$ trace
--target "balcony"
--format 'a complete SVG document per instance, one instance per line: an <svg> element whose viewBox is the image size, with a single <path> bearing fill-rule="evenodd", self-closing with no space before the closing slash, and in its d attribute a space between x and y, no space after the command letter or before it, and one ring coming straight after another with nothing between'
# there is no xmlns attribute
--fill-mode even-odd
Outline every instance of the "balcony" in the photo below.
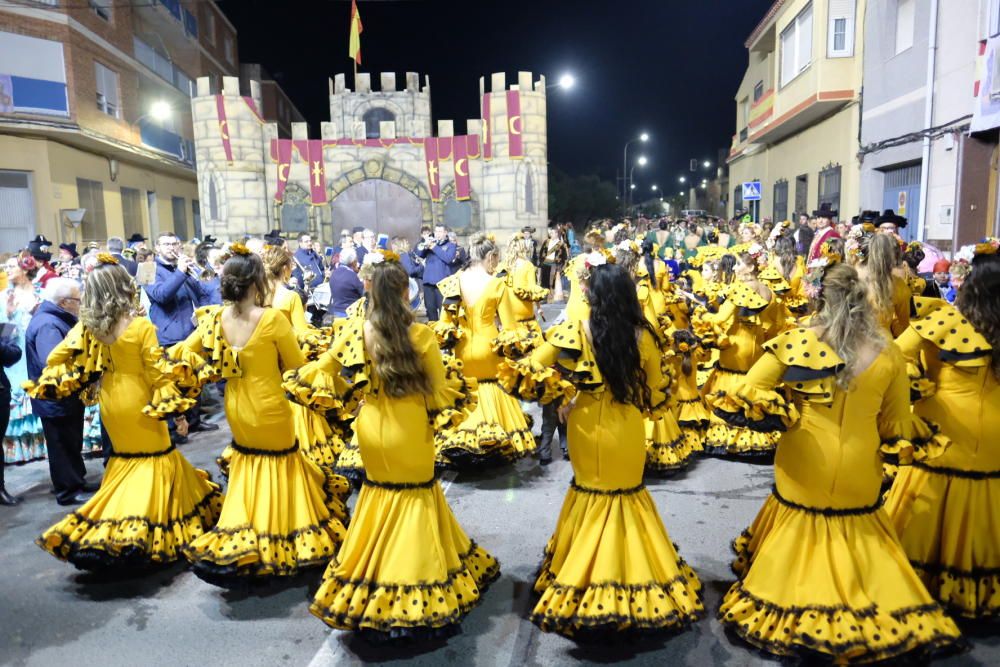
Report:
<svg viewBox="0 0 1000 667"><path fill-rule="evenodd" d="M152 0L148 2L137 3L133 4L133 10L140 21L148 26L147 32L157 33L168 46L185 46L190 47L190 40L198 41L198 23L196 18L193 14L182 7L179 0Z"/></svg>
<svg viewBox="0 0 1000 667"><path fill-rule="evenodd" d="M171 60L158 52L151 46L137 37L134 37L134 50L136 59L150 69L162 79L189 98L194 95L195 88L193 80L175 66Z"/></svg>
<svg viewBox="0 0 1000 667"><path fill-rule="evenodd" d="M141 141L143 145L171 156L194 167L194 150L193 141L185 139L179 135L164 128L146 119L140 119L139 124Z"/></svg>

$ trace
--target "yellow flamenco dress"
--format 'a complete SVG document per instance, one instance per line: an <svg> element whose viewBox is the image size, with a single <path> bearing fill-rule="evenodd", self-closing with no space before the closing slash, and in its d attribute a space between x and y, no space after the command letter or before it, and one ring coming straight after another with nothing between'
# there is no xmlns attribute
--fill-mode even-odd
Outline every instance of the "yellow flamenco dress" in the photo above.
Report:
<svg viewBox="0 0 1000 667"><path fill-rule="evenodd" d="M344 500L350 489L346 479L314 464L298 447L292 423L292 407L282 387L281 369L296 369L305 361L293 330L285 316L275 309L265 309L251 337L241 349L228 344L222 324L223 307L203 314L193 335L169 350L174 373L183 387L196 391L202 383L226 380L225 405L227 419L233 433L227 494L217 526L183 549L197 576L215 585L228 586L252 577L291 576L305 568L325 565L343 539L347 514Z"/></svg>
<svg viewBox="0 0 1000 667"><path fill-rule="evenodd" d="M888 310L877 312L877 317L881 326L894 338L902 334L908 328L910 319L912 294L906 279L894 274L892 278L892 308Z"/></svg>
<svg viewBox="0 0 1000 667"><path fill-rule="evenodd" d="M920 387L921 398L913 408L916 414L941 426L942 434L952 441L951 447L940 457L900 469L885 505L912 565L934 596L953 614L968 618L983 619L1000 617L1000 442L1000 386L992 369L992 346L952 305L937 300L938 308L911 322L911 326L895 341L908 360L913 386Z"/></svg>
<svg viewBox="0 0 1000 667"><path fill-rule="evenodd" d="M499 563L466 535L452 513L434 474L435 457L434 430L461 422L474 397L464 383L460 362L451 357L444 363L433 331L424 324L412 324L409 334L431 384L430 394L393 397L384 389L364 345L363 322L348 322L322 358L286 375L286 388L293 398L309 405L319 396L340 402L338 409L353 413L363 401L355 425L366 476L344 544L327 567L310 611L333 628L363 632L372 639L443 637L455 630L464 616L478 604L487 586L499 575Z"/></svg>
<svg viewBox="0 0 1000 667"><path fill-rule="evenodd" d="M167 374L160 370L161 349L158 344L155 327L145 318L135 318L112 345L101 344L82 324L77 324L48 357L48 366L29 392L34 398L57 399L77 393L99 379L101 420L115 446L100 488L89 501L43 533L37 542L44 550L83 569L119 569L177 561L183 549L213 527L218 519L223 499L218 485L210 483L208 473L194 468L171 444L164 417L191 408L195 401L183 398Z"/></svg>
<svg viewBox="0 0 1000 667"><path fill-rule="evenodd" d="M304 454L315 463L323 467L332 468L336 465L337 459L344 446L343 439L330 426L323 414L294 403L292 407L295 436ZM302 300L296 292L280 287L274 296L272 307L285 315L292 327L307 360L315 360L327 347L328 335L310 325L306 319Z"/></svg>
<svg viewBox="0 0 1000 667"><path fill-rule="evenodd" d="M721 396L731 393L733 388L742 385L747 372L762 355L764 342L783 328L785 309L773 293L770 299L766 299L742 281L736 281L728 291L728 295L717 313L702 315L702 322L714 328L719 357L702 391L709 403ZM741 456L767 456L773 453L780 435L776 432L762 432L727 422L716 415L712 415L704 440L705 450L711 454Z"/></svg>
<svg viewBox="0 0 1000 667"><path fill-rule="evenodd" d="M495 341L501 336L496 321L499 317L505 329L516 328L516 323L507 320L500 306L505 287L501 280L493 277L475 303L470 305L463 302L459 283L462 272L442 280L438 286L444 299L440 320L434 326L439 339L447 346L453 341L453 353L463 364L465 374L477 381L477 406L461 424L448 426L437 431L435 435L439 463L461 469L492 467L507 464L534 452L536 445L524 414L517 400L503 391L497 384L497 372L502 360L495 350Z"/></svg>
<svg viewBox="0 0 1000 667"><path fill-rule="evenodd" d="M676 420L685 440L684 448L695 454L704 451L704 438L711 419L711 412L697 384L699 365L709 358L709 352L699 344L695 348L679 349L675 341L674 345L673 372L676 382L672 397L673 402L676 407ZM684 359L685 354L690 355L689 371L684 373Z"/></svg>
<svg viewBox="0 0 1000 667"><path fill-rule="evenodd" d="M341 410L329 410L326 414L327 421L335 435L341 441L341 448L336 460L334 471L348 478L356 488L359 488L365 476L358 440L353 430L354 413ZM338 319L333 339L339 337L344 330L360 331L359 327L366 319L368 299L366 295L353 303L346 311L347 317ZM357 345L363 345L363 341L359 336L353 343Z"/></svg>
<svg viewBox="0 0 1000 667"><path fill-rule="evenodd" d="M889 518L881 506L882 455L896 458L900 464L937 455L948 445L932 428L911 414L905 361L891 342L851 383L850 391L838 387L835 374L844 361L810 329L793 329L766 343L766 353L737 386L715 398L716 413L737 425L762 431L783 432L775 458L775 486L752 525L733 544L737 557L732 566L739 579L724 597L718 615L721 623L748 643L772 654L828 661L838 664L883 661L907 654L928 654L957 643L961 637L955 624L935 602L907 560Z"/></svg>
<svg viewBox="0 0 1000 667"><path fill-rule="evenodd" d="M544 302L550 291L539 286L536 280L536 268L531 262L524 259L517 259L514 265L497 274L503 281L505 288L500 303L501 321L514 324L509 328L505 328L500 334L494 347L498 353L509 358L518 358L531 352L544 340L542 330L535 313L537 303Z"/></svg>
<svg viewBox="0 0 1000 667"><path fill-rule="evenodd" d="M680 558L642 481L645 458L643 414L637 406L615 402L601 375L582 322L569 322L550 328L546 343L524 362L507 362L501 372L501 382L508 391L543 403L566 399L578 391L568 422L568 446L574 473L554 534L548 542L534 587L540 598L530 617L542 630L576 638L591 635L670 632L684 629L703 615L701 584L695 572ZM639 342L640 358L656 410L666 409L667 378L662 375L660 349L651 334L644 331Z"/></svg>
<svg viewBox="0 0 1000 667"><path fill-rule="evenodd" d="M563 273L569 283L569 293L565 309L565 321L584 321L588 319L590 314L590 308L580 278L587 256L581 254L569 261Z"/></svg>

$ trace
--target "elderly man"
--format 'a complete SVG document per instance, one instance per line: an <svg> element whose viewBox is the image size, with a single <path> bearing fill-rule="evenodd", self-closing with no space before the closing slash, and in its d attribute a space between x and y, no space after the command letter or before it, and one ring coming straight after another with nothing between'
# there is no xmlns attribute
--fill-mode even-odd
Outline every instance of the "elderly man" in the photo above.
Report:
<svg viewBox="0 0 1000 667"><path fill-rule="evenodd" d="M331 293L330 310L334 318L344 318L349 307L364 295L364 287L357 274L359 264L356 250L352 248L344 248L340 255L340 264L332 272L329 280Z"/></svg>
<svg viewBox="0 0 1000 667"><path fill-rule="evenodd" d="M170 232L164 232L159 235L156 242L156 277L153 283L143 287L150 301L149 317L157 328L158 339L161 346L167 347L184 340L194 331L193 314L198 307L208 302L210 296L199 280L199 276L194 262L180 252L181 244L176 235ZM201 422L199 409L196 405L186 416L191 432L212 431L219 429L217 425ZM175 442L183 444L186 440L182 435L174 438Z"/></svg>
<svg viewBox="0 0 1000 667"><path fill-rule="evenodd" d="M440 310L442 303L442 296L437 286L439 282L453 273L452 268L456 258L457 250L457 245L449 240L449 229L443 225L435 225L433 237L425 236L422 242L416 249L416 254L425 260L425 264L423 276L424 292L424 301L428 321L436 321L439 317Z"/></svg>
<svg viewBox="0 0 1000 667"><path fill-rule="evenodd" d="M40 418L46 442L50 475L59 505L74 505L86 502L97 486L88 486L85 481L86 471L82 455L84 418L84 406L77 396L54 401L32 399L32 412ZM76 281L62 277L49 279L44 292L44 300L30 320L25 336L28 378L34 381L40 377L50 353L65 337L78 321L81 298L80 286Z"/></svg>
<svg viewBox="0 0 1000 667"><path fill-rule="evenodd" d="M125 241L120 237L110 237L107 242L108 252L118 260L120 265L132 276L135 277L137 272L138 264L134 261L125 257L123 254L125 247Z"/></svg>

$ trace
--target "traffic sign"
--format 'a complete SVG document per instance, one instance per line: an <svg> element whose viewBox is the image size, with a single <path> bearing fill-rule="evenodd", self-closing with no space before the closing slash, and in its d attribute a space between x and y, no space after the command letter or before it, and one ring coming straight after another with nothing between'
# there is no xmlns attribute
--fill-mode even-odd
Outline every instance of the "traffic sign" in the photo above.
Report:
<svg viewBox="0 0 1000 667"><path fill-rule="evenodd" d="M742 183L742 199L745 201L761 201L761 189L760 182L755 181L753 182L746 182Z"/></svg>

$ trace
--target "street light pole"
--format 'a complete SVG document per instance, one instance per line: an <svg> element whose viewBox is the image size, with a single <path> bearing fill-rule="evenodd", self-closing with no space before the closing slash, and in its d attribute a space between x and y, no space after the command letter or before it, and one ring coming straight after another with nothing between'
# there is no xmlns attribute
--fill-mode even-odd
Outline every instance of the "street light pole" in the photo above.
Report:
<svg viewBox="0 0 1000 667"><path fill-rule="evenodd" d="M622 192L623 190L623 215L627 214L628 206L628 201L630 193L631 175L628 169L628 160L627 158L629 146L637 141L645 142L649 140L649 135L644 132L637 137L630 140L625 144L623 158L623 166L622 173L624 178L625 174L629 172L629 182L623 182Z"/></svg>

